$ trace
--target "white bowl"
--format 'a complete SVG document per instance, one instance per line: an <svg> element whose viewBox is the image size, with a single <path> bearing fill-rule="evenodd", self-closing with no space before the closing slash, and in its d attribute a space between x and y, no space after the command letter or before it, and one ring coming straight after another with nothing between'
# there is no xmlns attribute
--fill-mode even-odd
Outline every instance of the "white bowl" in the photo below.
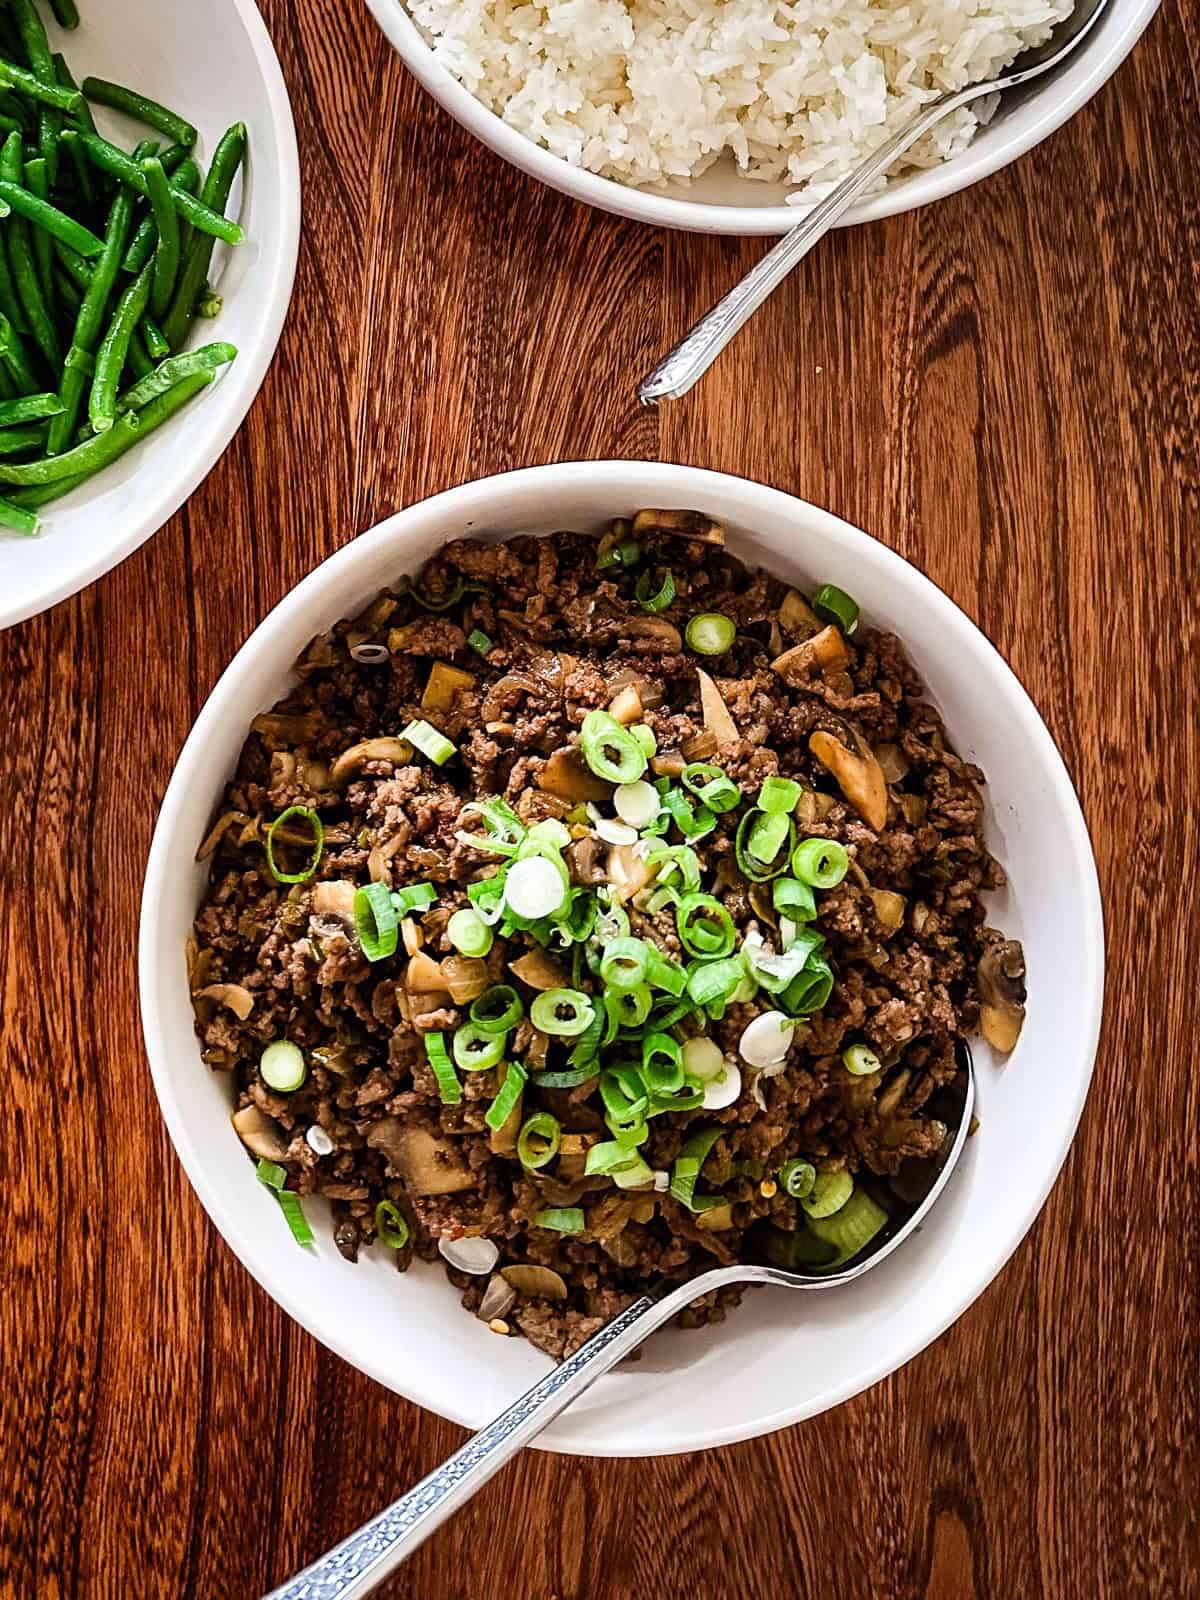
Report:
<svg viewBox="0 0 1200 1600"><path fill-rule="evenodd" d="M787 232L804 213L784 203L789 185L762 182L739 175L732 160L724 161L691 183L675 182L654 190L636 188L587 171L540 147L486 107L444 67L399 0L366 0L379 25L411 71L440 104L468 130L507 161L560 192L613 213L657 226L730 235L769 235ZM1156 11L1160 0L1110 0L1109 11L1079 48L1068 70L1051 85L1035 85L1001 110L989 127L981 129L965 153L944 164L892 183L883 193L859 203L845 215L843 226L894 215L955 193L1007 165L1052 133L1093 96L1126 57Z"/></svg>
<svg viewBox="0 0 1200 1600"><path fill-rule="evenodd" d="M218 244L210 276L226 300L218 319L197 324L191 343L228 340L240 350L237 360L177 418L107 471L44 510L42 533L32 540L0 529L0 628L12 625L79 591L132 553L170 518L213 468L243 421L273 357L291 296L299 245L300 183L296 138L286 89L270 39L253 0L206 0L201 7L147 0L93 0L80 5L81 27L69 35L49 24L53 48L63 51L78 80L90 74L130 85L178 110L200 129L199 159L206 163L225 128L240 120L248 125L249 149L245 180L237 180L229 205L248 237L235 251ZM148 130L97 108L99 129L128 147Z"/></svg>
<svg viewBox="0 0 1200 1600"><path fill-rule="evenodd" d="M1099 890L1085 826L1064 765L1033 705L1001 657L959 609L903 559L835 517L772 489L703 470L651 463L585 462L530 469L475 482L419 503L359 538L318 567L260 625L215 687L182 752L158 820L145 883L140 941L141 1003L149 1057L164 1116L186 1171L214 1222L253 1275L288 1312L343 1358L399 1393L469 1427L484 1424L548 1369L547 1358L522 1340L498 1338L462 1309L439 1264L398 1275L380 1247L349 1265L336 1251L326 1217L317 1216L318 1242L310 1253L295 1246L230 1125L231 1085L200 1062L185 973L184 947L207 874L193 859L255 714L286 692L292 662L312 635L355 611L452 537L593 528L645 505L702 508L726 524L731 550L808 585L827 578L857 595L870 621L895 630L906 643L961 752L988 772L988 842L1009 873L1011 886L989 909L995 924L1024 942L1029 972L1028 1020L1013 1058L1000 1066L977 1044L981 1125L945 1198L920 1234L859 1284L828 1294L757 1290L721 1327L656 1335L639 1363L604 1378L542 1437L548 1448L603 1456L691 1451L753 1436L813 1415L883 1378L929 1343L980 1294L1029 1229L1065 1158L1088 1088L1102 1008L1103 938Z"/></svg>

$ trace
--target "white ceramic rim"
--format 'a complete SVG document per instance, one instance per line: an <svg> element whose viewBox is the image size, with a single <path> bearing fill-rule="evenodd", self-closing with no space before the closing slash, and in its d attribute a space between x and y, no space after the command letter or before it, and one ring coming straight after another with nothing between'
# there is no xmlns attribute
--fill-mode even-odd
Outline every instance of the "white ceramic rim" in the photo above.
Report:
<svg viewBox="0 0 1200 1600"><path fill-rule="evenodd" d="M219 389L223 406L227 406L226 420L215 436L216 453L206 465L200 459L169 491L156 494L149 487L144 513L132 519L123 537L91 561L48 584L37 595L26 595L10 612L0 605L0 631L33 617L81 591L113 569L149 539L181 508L222 458L245 419L273 361L291 301L299 254L301 214L301 177L297 139L290 101L278 57L254 0L232 0L244 26L262 76L281 159L281 231L272 266L264 262L261 269L272 271L266 299L266 335L251 358L236 363L222 376Z"/></svg>
<svg viewBox="0 0 1200 1600"><path fill-rule="evenodd" d="M241 1228L237 1200L208 1180L204 1161L176 1100L166 1068L167 1051L157 998L158 908L169 891L167 872L169 850L185 795L204 763L209 741L237 699L237 662L287 629L312 592L354 569L376 546L388 544L406 521L434 522L451 529L486 520L498 485L553 484L584 472L621 469L623 488L636 498L642 486L655 497L674 496L679 504L711 504L718 495L737 494L747 523L803 505L805 516L837 533L852 560L889 574L901 572L923 592L924 601L952 634L967 633L991 660L998 691L1031 725L1031 737L1042 746L1048 776L1068 832L1071 850L1087 899L1083 924L1090 930L1088 944L1078 952L1077 1005L1088 1067L1055 1159L1038 1188L1026 1196L1007 1243L996 1249L944 1318L856 1376L796 1406L782 1408L748 1425L699 1427L654 1454L675 1454L715 1447L770 1433L840 1404L898 1370L943 1333L981 1295L1026 1236L1058 1176L1073 1139L1091 1081L1102 1016L1104 971L1104 925L1099 883L1086 825L1068 771L1034 704L1005 660L964 612L914 565L854 526L785 492L725 474L675 464L603 461L559 463L476 480L418 502L365 533L320 564L271 611L239 651L210 694L182 750L162 804L147 864L139 940L139 974L143 1028L154 1085L168 1130L188 1178L217 1229L257 1282L296 1322L351 1365L417 1404L424 1403L382 1363L351 1354L319 1312L291 1291L276 1248L257 1249ZM614 1447L587 1450L595 1456L639 1456L645 1452ZM537 1446L558 1454L581 1453L551 1437ZM477 1426L473 1416L438 1410L463 1426Z"/></svg>
<svg viewBox="0 0 1200 1600"><path fill-rule="evenodd" d="M415 77L463 127L505 160L554 189L602 210L656 226L723 235L764 236L783 234L803 220L805 210L785 205L744 207L681 200L643 190L591 173L542 148L486 107L440 63L399 0L365 0L377 22ZM913 175L849 209L838 226L848 226L896 215L954 194L1017 159L1065 123L1098 90L1125 59L1158 8L1160 0L1140 0L1123 19L1111 14L1101 35L1105 47L1083 43L1068 91L1056 100L1047 99L1043 115L1030 126L1004 134L1002 126L985 146L976 144L943 165Z"/></svg>

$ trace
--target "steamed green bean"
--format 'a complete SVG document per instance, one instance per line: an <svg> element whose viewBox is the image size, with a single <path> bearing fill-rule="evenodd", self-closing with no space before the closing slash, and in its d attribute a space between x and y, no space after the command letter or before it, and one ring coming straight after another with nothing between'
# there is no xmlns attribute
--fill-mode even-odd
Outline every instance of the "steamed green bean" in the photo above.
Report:
<svg viewBox="0 0 1200 1600"><path fill-rule="evenodd" d="M87 77L82 84L83 93L90 102L106 106L160 132L177 143L190 147L196 143L199 134L193 125L163 105L133 90L104 79Z"/></svg>

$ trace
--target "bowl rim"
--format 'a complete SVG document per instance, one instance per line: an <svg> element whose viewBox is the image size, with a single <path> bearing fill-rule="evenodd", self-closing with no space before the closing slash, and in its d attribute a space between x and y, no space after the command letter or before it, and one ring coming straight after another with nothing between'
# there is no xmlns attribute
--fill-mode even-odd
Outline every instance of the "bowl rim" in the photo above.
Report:
<svg viewBox="0 0 1200 1600"><path fill-rule="evenodd" d="M272 259L262 261L256 271L271 274L265 289L264 335L248 358L241 358L220 379L212 394L220 393L227 410L214 439L214 453L206 465L199 457L169 489L148 493L141 513L131 517L123 535L103 552L47 583L8 608L0 602L0 631L36 616L93 584L147 542L183 506L225 454L255 400L273 360L291 302L299 255L302 187L298 145L291 104L278 57L255 0L231 0L245 30L263 80L270 120L279 147L281 225Z"/></svg>
<svg viewBox="0 0 1200 1600"><path fill-rule="evenodd" d="M201 781L210 736L236 702L245 665L273 645L316 596L354 590L354 573L413 524L485 525L495 496L509 485L516 494L531 486L580 482L582 475L619 476L622 494L678 498L679 504L700 504L736 494L741 519L751 526L759 513L799 514L842 542L848 557L913 584L937 622L970 635L1040 748L1056 809L1063 818L1075 874L1082 888L1087 944L1079 951L1074 999L1080 1021L1080 1059L1087 1064L1053 1159L1024 1199L1003 1239L933 1325L906 1336L852 1378L747 1422L695 1427L652 1449L589 1442L585 1450L550 1433L535 1446L560 1454L617 1457L676 1454L727 1445L774 1432L838 1405L900 1369L935 1340L979 1298L1024 1240L1060 1173L1075 1134L1092 1079L1102 1017L1105 961L1103 914L1098 876L1086 824L1065 763L1034 703L1007 662L965 612L913 563L838 516L782 491L737 476L673 463L609 459L529 467L476 479L415 502L351 541L313 568L260 622L223 671L197 717L176 762L156 823L144 880L138 951L140 1004L147 1057L160 1109L188 1179L218 1232L266 1293L323 1345L388 1389L428 1409L428 1402L380 1359L352 1348L320 1306L308 1303L279 1266L279 1253L257 1246L235 1200L208 1177L205 1160L175 1096L159 1000L159 912L171 891L168 870L181 807L192 784ZM439 1405L435 1412L472 1429L482 1423L467 1409Z"/></svg>
<svg viewBox="0 0 1200 1600"><path fill-rule="evenodd" d="M378 25L420 84L469 132L500 157L558 192L607 212L655 226L693 232L738 236L770 236L786 233L804 219L806 208L785 205L728 206L661 195L592 173L543 148L490 110L445 67L425 40L401 0L365 0ZM957 193L1014 161L1052 134L1092 98L1126 58L1159 7L1160 0L1131 0L1127 14L1111 11L1107 26L1082 45L1069 82L1069 91L1056 98L1045 97L1041 114L1022 130L999 131L991 148L973 142L963 153L938 166L914 174L850 208L837 226L850 226L894 216Z"/></svg>

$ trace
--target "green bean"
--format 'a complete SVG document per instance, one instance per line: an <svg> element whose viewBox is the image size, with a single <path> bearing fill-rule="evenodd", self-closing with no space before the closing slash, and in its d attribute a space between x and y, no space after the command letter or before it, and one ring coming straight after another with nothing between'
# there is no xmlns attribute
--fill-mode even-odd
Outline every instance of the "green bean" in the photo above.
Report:
<svg viewBox="0 0 1200 1600"><path fill-rule="evenodd" d="M150 316L144 316L139 326L139 331L144 339L147 351L154 360L160 361L170 356L170 347L158 326Z"/></svg>
<svg viewBox="0 0 1200 1600"><path fill-rule="evenodd" d="M83 300L83 292L56 262L54 269L56 294L61 310L59 321L61 331L69 338Z"/></svg>
<svg viewBox="0 0 1200 1600"><path fill-rule="evenodd" d="M90 158L97 167L117 178L145 199L148 192L145 178L136 162L115 146L98 136L82 133L81 140ZM241 227L184 191L172 186L171 193L176 208L183 217L203 233L210 234L232 245L244 243L245 236Z"/></svg>
<svg viewBox="0 0 1200 1600"><path fill-rule="evenodd" d="M91 111L63 55L55 54L52 58L58 83L64 88L79 96L79 105L72 110L72 114L77 123L86 131L96 133L96 127Z"/></svg>
<svg viewBox="0 0 1200 1600"><path fill-rule="evenodd" d="M61 143L67 148L75 173L84 205L91 209L96 203L96 191L92 170L79 143L77 129L65 129L61 137Z"/></svg>
<svg viewBox="0 0 1200 1600"><path fill-rule="evenodd" d="M71 277L74 282L84 289L89 287L94 277L95 267L60 239L52 238L52 244L58 259L66 273Z"/></svg>
<svg viewBox="0 0 1200 1600"><path fill-rule="evenodd" d="M173 349L180 349L186 340L194 318L196 304L205 288L214 245L211 238L198 236L189 245L180 273L174 300L163 324L163 331ZM246 145L246 126L239 122L226 131L217 147L201 195L203 203L221 213L227 205L233 182L244 157Z"/></svg>
<svg viewBox="0 0 1200 1600"><path fill-rule="evenodd" d="M43 83L33 74L22 69L7 61L0 60L0 84L17 94L43 105L71 113L76 112L84 103L82 94L77 90L71 90L55 83Z"/></svg>
<svg viewBox="0 0 1200 1600"><path fill-rule="evenodd" d="M34 341L53 371L57 370L60 356L56 329L43 295L28 228L18 216L8 222L5 234L13 279L20 304L25 314ZM10 134L0 150L0 190L18 188L22 172L21 141L19 134Z"/></svg>
<svg viewBox="0 0 1200 1600"><path fill-rule="evenodd" d="M40 392L41 386L31 366L21 337L8 317L0 313L0 358L5 364L19 394L25 395Z"/></svg>
<svg viewBox="0 0 1200 1600"><path fill-rule="evenodd" d="M122 271L133 274L139 273L153 255L158 236L153 215L147 215L141 222L122 264ZM189 157L181 163L171 177L171 186L185 189L192 194L196 193L200 185L201 171L195 160Z"/></svg>
<svg viewBox="0 0 1200 1600"><path fill-rule="evenodd" d="M131 340L127 365L133 373L136 380L141 380L154 372L154 363L147 352L140 330L136 330Z"/></svg>
<svg viewBox="0 0 1200 1600"><path fill-rule="evenodd" d="M0 429L0 458L25 453L31 450L43 450L48 430L44 424Z"/></svg>
<svg viewBox="0 0 1200 1600"><path fill-rule="evenodd" d="M82 84L83 93L90 102L106 106L159 131L175 142L191 147L197 142L198 134L194 126L163 105L137 92L110 81L88 76Z"/></svg>
<svg viewBox="0 0 1200 1600"><path fill-rule="evenodd" d="M54 206L40 199L17 181L0 181L0 197L19 215L69 244L85 257L98 256L103 248L103 241L85 227ZM9 135L10 139L19 139L19 135Z"/></svg>
<svg viewBox="0 0 1200 1600"><path fill-rule="evenodd" d="M61 413L63 407L57 394L45 392L0 402L0 427L48 419Z"/></svg>
<svg viewBox="0 0 1200 1600"><path fill-rule="evenodd" d="M53 317L56 307L56 289L52 268L53 255L52 246L52 236L41 229L37 229L32 235L32 247L43 295L48 310ZM44 201L49 200L49 188L45 161L41 158L25 162L24 176L27 188L38 198Z"/></svg>
<svg viewBox="0 0 1200 1600"><path fill-rule="evenodd" d="M79 13L73 0L50 0L51 9L59 26L70 32L79 27Z"/></svg>
<svg viewBox="0 0 1200 1600"><path fill-rule="evenodd" d="M7 249L2 238L0 238L0 311L18 328L23 331L28 331L26 322L20 306L11 272Z"/></svg>
<svg viewBox="0 0 1200 1600"><path fill-rule="evenodd" d="M88 376L80 358L92 355L101 336L103 321L110 295L116 283L132 220L135 203L133 195L127 188L119 188L111 205L103 251L97 263L77 319L72 346L61 381L60 396L65 410L51 422L47 450L52 457L61 453L73 436Z"/></svg>
<svg viewBox="0 0 1200 1600"><path fill-rule="evenodd" d="M41 486L14 490L7 502L22 509L36 510L67 495L87 479L90 474L79 474Z"/></svg>
<svg viewBox="0 0 1200 1600"><path fill-rule="evenodd" d="M23 508L12 501L0 498L0 525L26 536L35 536L40 528L39 520L34 512Z"/></svg>
<svg viewBox="0 0 1200 1600"><path fill-rule="evenodd" d="M7 401L16 397L16 387L5 365L0 360L0 399Z"/></svg>
<svg viewBox="0 0 1200 1600"><path fill-rule="evenodd" d="M179 217L172 202L169 182L160 161L152 157L140 163L147 182L152 213L157 231L157 243L154 254L150 306L152 317L160 320L169 310L180 263Z"/></svg>
<svg viewBox="0 0 1200 1600"><path fill-rule="evenodd" d="M236 347L229 343L217 342L171 358L120 396L117 403L119 412L140 409L181 382L206 372L212 374L235 360L238 353Z"/></svg>
<svg viewBox="0 0 1200 1600"><path fill-rule="evenodd" d="M123 413L112 427L65 454L26 464L0 462L0 482L26 487L40 487L67 478L89 476L107 467L169 419L213 381L213 373L206 372L184 380L140 411Z"/></svg>
<svg viewBox="0 0 1200 1600"><path fill-rule="evenodd" d="M108 331L98 354L89 404L89 420L97 434L106 431L113 426L116 416L116 404L119 382L125 367L131 338L147 306L151 293L153 264L146 267L121 296Z"/></svg>
<svg viewBox="0 0 1200 1600"><path fill-rule="evenodd" d="M31 71L45 92L39 120L39 149L46 162L51 186L56 186L58 173L58 141L62 121L56 111L48 108L55 103L47 98L50 93L57 95L63 92L59 84L45 28L32 0L7 0L25 48Z"/></svg>

